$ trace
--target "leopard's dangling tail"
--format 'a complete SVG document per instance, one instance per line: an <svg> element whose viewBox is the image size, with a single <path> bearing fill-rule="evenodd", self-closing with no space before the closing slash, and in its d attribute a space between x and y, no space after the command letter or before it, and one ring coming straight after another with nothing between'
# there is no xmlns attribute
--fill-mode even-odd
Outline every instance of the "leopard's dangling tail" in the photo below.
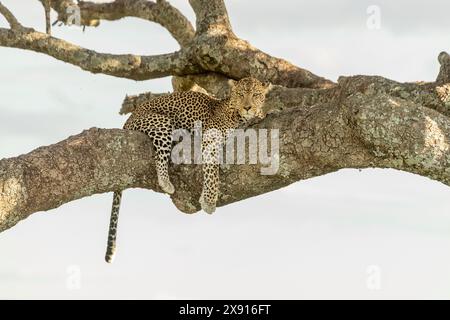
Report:
<svg viewBox="0 0 450 320"><path fill-rule="evenodd" d="M106 255L105 256L105 261L109 263L113 263L114 256L116 249L117 226L118 222L119 213L122 194L122 190L118 192L114 192L111 213L110 221L108 238Z"/></svg>

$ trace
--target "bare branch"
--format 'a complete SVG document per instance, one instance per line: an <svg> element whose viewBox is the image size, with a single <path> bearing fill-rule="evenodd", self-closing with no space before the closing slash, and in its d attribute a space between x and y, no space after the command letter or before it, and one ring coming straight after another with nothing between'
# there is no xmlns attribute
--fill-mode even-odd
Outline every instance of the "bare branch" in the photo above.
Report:
<svg viewBox="0 0 450 320"><path fill-rule="evenodd" d="M183 76L201 73L210 73L221 74L230 79L238 79L248 76L253 76L262 80L287 87L322 88L327 88L335 86L333 82L318 76L306 70L293 65L285 60L273 57L253 47L247 42L236 37L228 26L229 22L223 1L216 0L207 3L202 0L192 0L191 2L199 18L214 26L206 29L206 33L200 33L192 39L193 30L184 23L175 22L184 17L175 18L177 12L165 8L170 5L165 0L155 3L144 1L145 5L153 19L164 24L163 20L168 23L174 22L174 29L187 31L182 43L187 45L179 51L171 54L148 56L126 55L119 55L100 53L76 46L60 39L46 36L32 29L21 27L20 32L13 34L5 29L0 29L0 46L13 47L31 50L49 55L59 60L73 64L93 73L102 73L114 76L137 80L144 80L173 75ZM105 18L113 19L130 14L143 15L146 11L138 5L141 1L134 2L127 7L128 0L118 0L111 3L80 2L80 6L85 13L86 18ZM72 0L51 0L51 6L60 13L66 14L68 6L74 5Z"/></svg>
<svg viewBox="0 0 450 320"><path fill-rule="evenodd" d="M66 41L38 32L31 28L21 29L20 32L12 32L11 30L0 28L0 46L19 48L46 54L60 60L79 67L84 70L94 73L101 73L119 77L137 80L143 80L157 78L172 75L179 75L197 73L202 69L192 64L184 51L178 51L173 53L149 56L143 56L128 54L113 54L101 53L74 45Z"/></svg>
<svg viewBox="0 0 450 320"><path fill-rule="evenodd" d="M441 113L419 104L414 96L408 96L401 93L402 88L392 86L393 82L379 77L367 77L359 76L347 78L342 77L339 82L342 89L339 100L342 104L342 108L347 114L349 125L360 140L366 146L368 151L379 160L377 166L400 169L432 178L450 186L450 119Z"/></svg>
<svg viewBox="0 0 450 320"><path fill-rule="evenodd" d="M116 0L116 1L105 3L99 3L88 1L78 1L81 17L81 24L85 26L99 26L99 20L117 20L126 17L135 17L154 22L159 24L168 30L173 37L182 47L188 45L194 37L195 31L192 25L189 21L178 9L174 7L167 1L159 1L155 2L144 0ZM73 0L52 0L52 8L58 12L58 20L65 22L68 20L67 12L68 7L76 5Z"/></svg>
<svg viewBox="0 0 450 320"><path fill-rule="evenodd" d="M16 18L8 8L6 8L0 1L0 14L3 15L9 24L12 30L13 29L18 29L22 28L22 26L18 21Z"/></svg>
<svg viewBox="0 0 450 320"><path fill-rule="evenodd" d="M135 14L144 17L142 11L149 10L147 18L160 23L170 29L182 45L182 50L170 54L147 56L106 54L83 48L20 25L10 11L0 3L0 13L6 18L12 29L0 28L0 45L43 53L91 72L141 80L173 75L173 85L176 90L195 90L199 88L219 97L225 97L233 80L251 75L274 84L267 98L265 108L268 115L262 122L253 124L254 128L281 129L280 152L278 173L271 175L260 175L261 165L225 166L221 173L221 192L219 206L281 188L294 182L346 168L393 168L422 175L450 185L450 57L446 52L439 55L441 67L436 83L400 83L380 77L369 76L341 77L337 84L262 52L234 35L223 0L189 0L197 16L197 32L195 37L191 26L184 35L181 27L187 22L174 11L166 15L171 10L166 1L160 0L156 2L119 0L106 4L80 1L86 23L92 23L98 19L119 19L135 4ZM0 231L8 229L34 212L55 208L66 202L93 194L138 187L160 191L156 178L150 140L141 133L118 130L91 129L54 145L40 148L19 157L0 160ZM176 189L171 201L182 211L190 213L199 210L198 200L201 190L202 173L198 166L172 165L171 176ZM137 105L160 94L149 93L125 98L121 113L127 113ZM52 0L51 5L60 15L73 0Z"/></svg>
<svg viewBox="0 0 450 320"><path fill-rule="evenodd" d="M279 85L287 87L322 88L326 88L333 87L335 84L331 81L316 75L309 71L296 66L285 60L271 56L252 46L247 42L232 35L222 36L211 35L202 37L200 43L196 46L192 48L192 55L197 59L197 63L203 67L203 69L223 74L232 79L240 79L247 76L252 76Z"/></svg>
<svg viewBox="0 0 450 320"><path fill-rule="evenodd" d="M222 168L220 206L261 194L286 186L294 182L346 168L367 168L371 167L392 168L418 174L450 185L450 119L443 114L418 103L414 95L407 96L412 84L402 84L379 77L341 77L337 87L322 90L274 88L270 94L273 101L302 101L300 106L283 108L269 115L261 122L253 125L254 128L280 129L280 160L278 173L271 175L260 175L261 165L228 165ZM122 130L91 129L54 145L37 149L31 153L14 158L0 160L0 231L11 227L34 212L55 208L69 201L94 194L135 187L140 187L160 191L156 179L151 142L144 134ZM172 165L171 178L177 190L171 199L181 211L191 213L199 210L198 200L201 190L202 171L195 165ZM430 91L422 90L422 95L435 95ZM421 101L431 101L432 96Z"/></svg>
<svg viewBox="0 0 450 320"><path fill-rule="evenodd" d="M66 202L89 195L93 192L106 192L132 186L140 186L155 187L158 183L153 179L152 152L151 144L144 134L119 130L105 130L91 129L54 145L37 149L28 154L16 158L0 160L0 230L5 230L34 212L57 207ZM116 158L121 165L115 166ZM107 179L99 183L102 176ZM120 167L128 163L130 167Z"/></svg>
<svg viewBox="0 0 450 320"><path fill-rule="evenodd" d="M45 12L46 29L46 33L49 35L51 35L51 28L50 13L51 9L50 2L52 0L43 0L43 4Z"/></svg>

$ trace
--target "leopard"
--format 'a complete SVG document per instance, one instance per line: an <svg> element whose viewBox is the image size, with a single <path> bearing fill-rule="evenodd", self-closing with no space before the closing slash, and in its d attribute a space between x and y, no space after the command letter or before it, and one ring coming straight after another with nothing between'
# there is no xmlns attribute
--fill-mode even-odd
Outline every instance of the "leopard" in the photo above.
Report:
<svg viewBox="0 0 450 320"><path fill-rule="evenodd" d="M234 129L241 127L256 119L261 119L265 117L263 109L267 93L272 85L268 82L263 82L253 77L246 77L232 83L229 96L223 99L218 99L202 92L194 91L179 91L145 101L132 111L131 115L124 124L123 129L145 133L152 141L155 152L155 161L158 185L164 193L172 194L176 191L169 177L169 166L173 141L172 136L173 131L177 129L193 130L200 122L202 127L201 148L203 181L202 190L199 203L203 211L210 214L215 211L219 193L219 170L218 151L226 138ZM116 249L117 227L122 194L122 190L114 191L105 261L109 263L113 261Z"/></svg>

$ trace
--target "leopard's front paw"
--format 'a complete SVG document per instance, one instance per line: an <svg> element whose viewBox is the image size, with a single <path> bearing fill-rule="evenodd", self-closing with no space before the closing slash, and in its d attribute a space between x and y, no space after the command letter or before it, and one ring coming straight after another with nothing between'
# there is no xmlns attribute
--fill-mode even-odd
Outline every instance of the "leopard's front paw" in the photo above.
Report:
<svg viewBox="0 0 450 320"><path fill-rule="evenodd" d="M211 214L215 211L216 207L216 206L215 202L207 201L206 202L205 198L202 193L202 195L199 200L199 201L201 205L202 210L209 214Z"/></svg>
<svg viewBox="0 0 450 320"><path fill-rule="evenodd" d="M168 194L173 194L175 190L175 189L173 185L170 181L160 180L158 182L163 191Z"/></svg>

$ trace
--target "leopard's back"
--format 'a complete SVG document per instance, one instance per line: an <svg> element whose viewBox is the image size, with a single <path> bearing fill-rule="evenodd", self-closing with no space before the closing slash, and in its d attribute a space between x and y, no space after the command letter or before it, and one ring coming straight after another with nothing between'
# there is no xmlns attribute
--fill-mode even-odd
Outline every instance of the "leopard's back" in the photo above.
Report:
<svg viewBox="0 0 450 320"><path fill-rule="evenodd" d="M210 119L214 109L219 101L203 93L191 91L185 92L176 92L147 101L138 107L132 114L123 128L130 129L136 129L130 127L131 124L142 123L149 113L156 113L171 119L175 128L182 128L189 129L193 128L194 122L199 121L205 122Z"/></svg>

